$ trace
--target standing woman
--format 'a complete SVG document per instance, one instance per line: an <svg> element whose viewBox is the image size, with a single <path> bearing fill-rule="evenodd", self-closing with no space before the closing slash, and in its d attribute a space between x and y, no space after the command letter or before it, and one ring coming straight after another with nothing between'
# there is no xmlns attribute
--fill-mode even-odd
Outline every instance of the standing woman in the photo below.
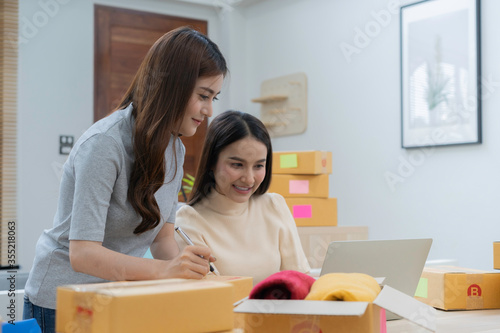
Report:
<svg viewBox="0 0 500 333"><path fill-rule="evenodd" d="M277 272L285 270L294 270L304 273L309 272L310 268L301 245L295 222L283 197L275 193L266 193L271 182L272 156L271 140L265 127L260 120L249 114L236 111L227 111L214 118L209 127L189 204L180 208L177 213L176 225L181 227L190 237L195 244L208 246L217 260L216 266L221 275L252 276L255 284ZM184 247L183 241L176 236L179 246Z"/></svg>
<svg viewBox="0 0 500 333"><path fill-rule="evenodd" d="M209 261L200 257L214 259L209 248L201 246L186 247L181 253L173 237L177 200L182 180L185 149L179 137L194 135L199 125L212 114L212 103L220 91L227 69L225 60L216 45L201 33L183 26L167 33L152 46L142 63L132 83L116 111L93 125L78 140L64 165L57 210L52 229L45 230L37 243L34 263L25 288L24 319L36 318L44 333L54 331L57 286L69 284L95 283L106 281L159 279L164 278L201 278L209 272ZM155 259L142 258L149 247Z"/></svg>

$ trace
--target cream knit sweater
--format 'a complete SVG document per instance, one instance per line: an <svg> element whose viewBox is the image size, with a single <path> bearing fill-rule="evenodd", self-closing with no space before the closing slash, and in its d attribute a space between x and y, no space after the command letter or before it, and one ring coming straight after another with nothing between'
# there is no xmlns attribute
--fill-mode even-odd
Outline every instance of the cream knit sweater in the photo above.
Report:
<svg viewBox="0 0 500 333"><path fill-rule="evenodd" d="M257 196L253 196L246 203L237 203L212 190L208 198L204 199L192 207L187 205L180 208L176 216L176 225L181 227L196 245L207 245L218 260L214 263L221 275L236 276L252 276L254 285L272 274L282 270L294 270L307 273L310 268L300 242L295 222L283 197L275 193L268 193ZM176 234L177 243L181 249L186 246L185 242Z"/></svg>

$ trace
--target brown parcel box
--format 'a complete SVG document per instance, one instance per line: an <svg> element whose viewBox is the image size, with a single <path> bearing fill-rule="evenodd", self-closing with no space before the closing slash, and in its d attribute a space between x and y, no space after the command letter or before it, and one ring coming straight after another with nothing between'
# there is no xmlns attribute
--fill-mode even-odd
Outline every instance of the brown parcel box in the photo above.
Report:
<svg viewBox="0 0 500 333"><path fill-rule="evenodd" d="M434 332L436 328L435 315L436 310L386 285L373 303L361 302L288 300L247 300L235 308L235 328L241 328L246 333L280 333L311 332L334 333L374 333L385 332L385 309L393 312L429 330Z"/></svg>
<svg viewBox="0 0 500 333"><path fill-rule="evenodd" d="M493 245L493 252L494 266L493 264L494 269L500 269L500 242L494 242Z"/></svg>
<svg viewBox="0 0 500 333"><path fill-rule="evenodd" d="M272 176L272 180L268 192L280 194L285 197L307 197L328 198L329 194L329 178L327 174L315 175L294 175L276 174Z"/></svg>
<svg viewBox="0 0 500 333"><path fill-rule="evenodd" d="M324 151L290 151L288 152L273 152L272 174L332 174L332 153Z"/></svg>
<svg viewBox="0 0 500 333"><path fill-rule="evenodd" d="M221 276L209 274L204 277L204 279L217 281L229 283L233 285L233 301L234 303L241 300L246 297L248 297L253 287L253 277L235 276Z"/></svg>
<svg viewBox="0 0 500 333"><path fill-rule="evenodd" d="M297 226L337 226L337 198L285 198L287 204L293 216Z"/></svg>
<svg viewBox="0 0 500 333"><path fill-rule="evenodd" d="M424 268L415 296L419 300L434 307L445 310L464 310L500 308L500 273L450 266L434 266Z"/></svg>
<svg viewBox="0 0 500 333"><path fill-rule="evenodd" d="M166 332L213 332L230 330L234 327L233 310L233 286L228 283L205 280L170 279L166 280L109 283L65 286L57 288L57 302L56 331L62 333L79 331L91 333Z"/></svg>

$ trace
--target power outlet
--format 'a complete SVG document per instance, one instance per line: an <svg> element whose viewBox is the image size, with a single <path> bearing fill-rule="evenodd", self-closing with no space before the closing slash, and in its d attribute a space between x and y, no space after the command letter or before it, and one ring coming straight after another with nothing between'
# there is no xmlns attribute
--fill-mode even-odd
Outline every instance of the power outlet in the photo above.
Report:
<svg viewBox="0 0 500 333"><path fill-rule="evenodd" d="M74 143L74 136L66 135L60 135L60 148L59 153L62 155L69 155Z"/></svg>

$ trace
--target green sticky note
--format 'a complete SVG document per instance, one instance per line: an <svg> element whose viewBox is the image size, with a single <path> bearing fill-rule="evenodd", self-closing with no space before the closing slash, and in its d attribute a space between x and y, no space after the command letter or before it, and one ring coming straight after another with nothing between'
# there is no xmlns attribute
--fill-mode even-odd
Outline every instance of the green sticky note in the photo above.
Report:
<svg viewBox="0 0 500 333"><path fill-rule="evenodd" d="M297 154L282 154L284 155L280 155L280 168L297 168L298 166L297 158Z"/></svg>
<svg viewBox="0 0 500 333"><path fill-rule="evenodd" d="M420 278L415 294L416 297L428 298L428 279L426 278Z"/></svg>

